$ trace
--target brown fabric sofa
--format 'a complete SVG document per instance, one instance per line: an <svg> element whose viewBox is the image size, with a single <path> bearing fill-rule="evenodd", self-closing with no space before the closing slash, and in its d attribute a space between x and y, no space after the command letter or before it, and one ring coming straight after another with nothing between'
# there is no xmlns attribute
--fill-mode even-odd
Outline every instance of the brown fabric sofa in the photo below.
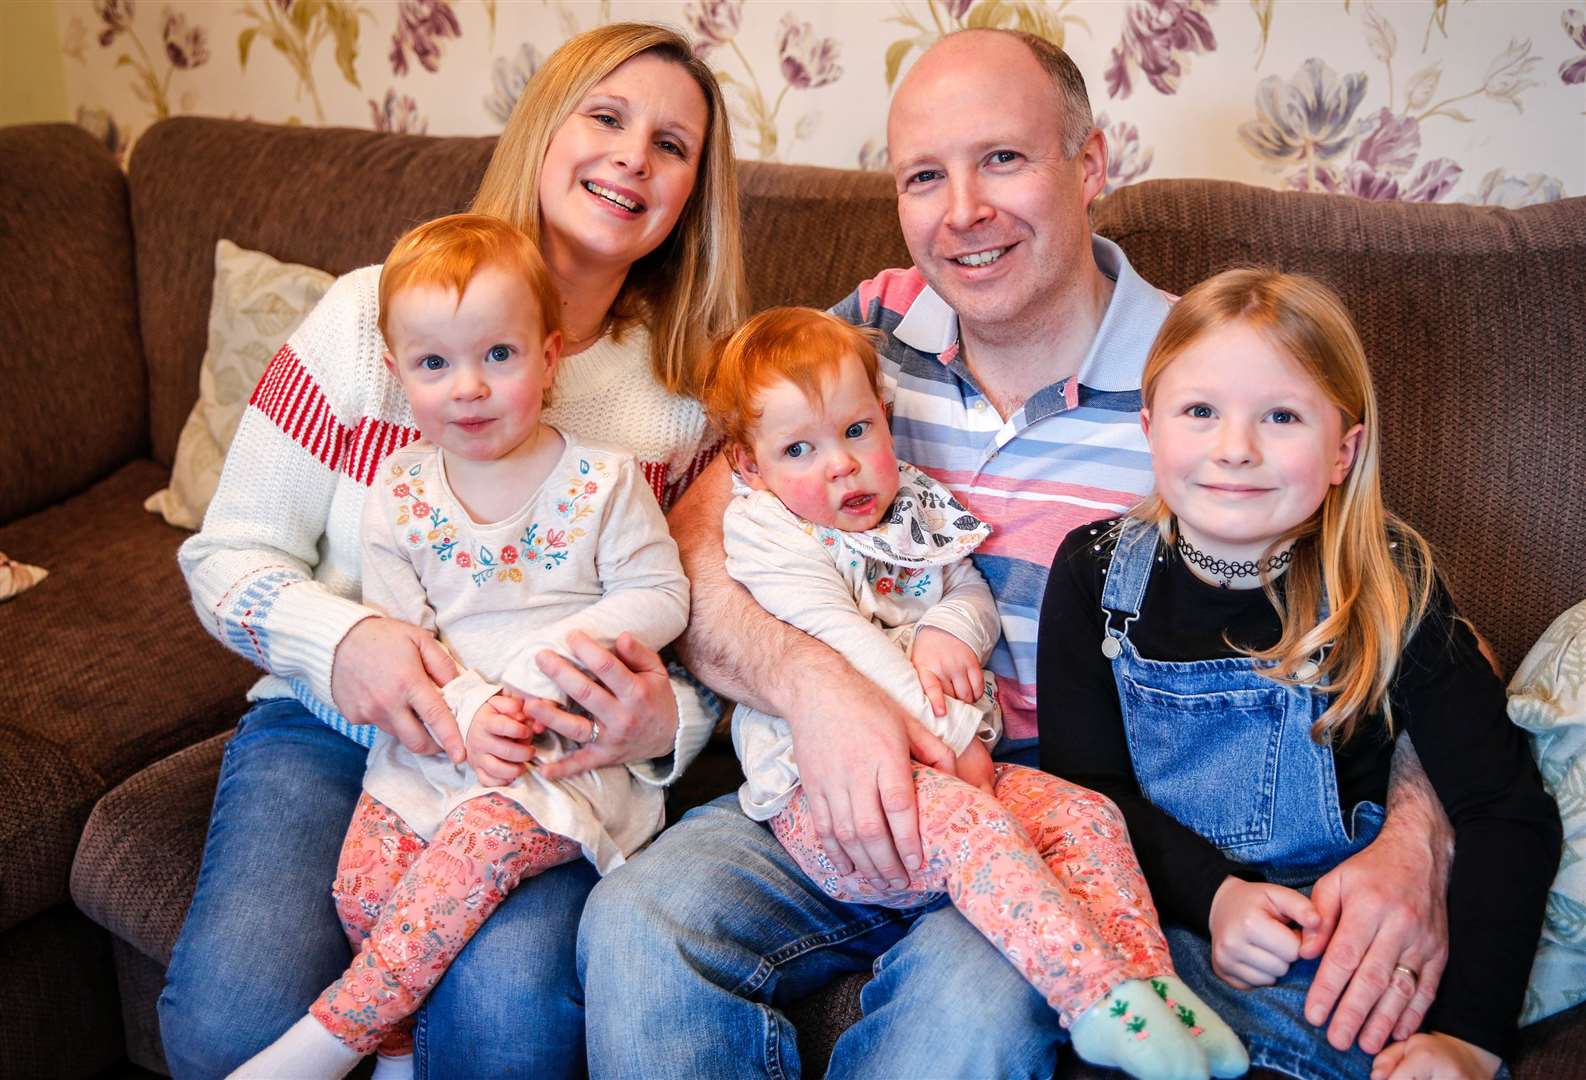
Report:
<svg viewBox="0 0 1586 1080"><path fill-rule="evenodd" d="M36 589L0 607L0 1076L90 1076L122 1058L163 1069L153 1002L194 885L221 749L255 673L199 630L173 559L184 534L141 510L141 500L165 482L204 351L214 244L218 238L338 273L378 259L403 226L466 205L493 143L185 118L158 123L139 142L126 175L84 133L65 125L0 129L0 492L0 551L53 571ZM1121 243L1145 278L1175 292L1228 265L1255 261L1321 274L1341 290L1359 319L1385 401L1389 497L1436 544L1457 597L1511 669L1551 618L1586 590L1586 198L1518 211L1377 204L1198 181L1159 181L1125 189L1096 206L1095 227ZM754 304L831 302L878 268L905 263L889 178L856 173L751 163L740 167ZM1517 1077L1550 1078L1586 1074L1586 1021L1574 1012L1528 1032ZM795 1006L811 1075L856 1011L859 976ZM730 748L712 747L673 794L674 813L737 783Z"/></svg>

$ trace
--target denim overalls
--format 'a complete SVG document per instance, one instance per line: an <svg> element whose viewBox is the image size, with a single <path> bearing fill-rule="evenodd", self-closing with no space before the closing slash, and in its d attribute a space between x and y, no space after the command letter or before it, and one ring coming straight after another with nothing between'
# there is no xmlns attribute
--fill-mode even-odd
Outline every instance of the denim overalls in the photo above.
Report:
<svg viewBox="0 0 1586 1080"><path fill-rule="evenodd" d="M1293 887L1305 886L1374 839L1384 818L1381 805L1367 802L1356 804L1347 830L1341 818L1332 750L1311 740L1311 726L1326 708L1326 697L1304 686L1290 687L1259 675L1249 659L1240 657L1169 663L1141 657L1128 637L1128 626L1137 619L1152 571L1162 562L1157 528L1127 519L1106 576L1102 605L1107 635L1098 645L1111 662L1133 767L1142 791L1151 802L1217 846L1229 859L1258 868L1270 881Z"/></svg>

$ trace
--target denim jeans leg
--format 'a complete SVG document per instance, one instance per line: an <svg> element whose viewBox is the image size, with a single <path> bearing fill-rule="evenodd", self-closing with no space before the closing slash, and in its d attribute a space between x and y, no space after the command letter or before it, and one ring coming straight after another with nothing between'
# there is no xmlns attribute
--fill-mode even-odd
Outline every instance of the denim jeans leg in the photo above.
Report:
<svg viewBox="0 0 1586 1080"><path fill-rule="evenodd" d="M366 752L287 698L258 702L243 718L225 750L196 891L172 956L158 1010L166 1058L177 1079L222 1077L286 1030L349 962L350 950L329 894L345 829L360 790Z"/></svg>
<svg viewBox="0 0 1586 1080"><path fill-rule="evenodd" d="M415 1032L416 1072L419 1078L522 1076L541 1078L578 1077L585 1073L583 999L575 968L575 949L580 913L599 874L587 860L578 859L523 881L511 892L459 954L421 1010Z"/></svg>
<svg viewBox="0 0 1586 1080"><path fill-rule="evenodd" d="M1179 977L1239 1035L1249 1052L1252 1065L1304 1080L1368 1080L1373 1057L1356 1047L1340 1053L1326 1042L1325 1029L1312 1026L1303 1016L1303 1003L1318 966L1315 960L1298 960L1275 985L1242 991L1233 989L1212 971L1209 939L1180 927L1164 927Z"/></svg>
<svg viewBox="0 0 1586 1080"><path fill-rule="evenodd" d="M1060 1046L1068 1040L1055 1012L1023 976L951 905L942 905L916 918L906 936L875 961L874 978L862 991L863 1018L838 1039L827 1075L832 1080L883 1075L947 1077L1051 1078Z"/></svg>
<svg viewBox="0 0 1586 1080"><path fill-rule="evenodd" d="M590 1070L594 1078L643 1076L657 1080L799 1076L800 1064L795 1030L778 1007L809 994L844 972L861 971L901 936L911 916L882 908L845 904L828 897L804 875L766 827L743 816L734 793L690 812L640 855L602 880L591 893L579 931L579 970L585 991Z"/></svg>

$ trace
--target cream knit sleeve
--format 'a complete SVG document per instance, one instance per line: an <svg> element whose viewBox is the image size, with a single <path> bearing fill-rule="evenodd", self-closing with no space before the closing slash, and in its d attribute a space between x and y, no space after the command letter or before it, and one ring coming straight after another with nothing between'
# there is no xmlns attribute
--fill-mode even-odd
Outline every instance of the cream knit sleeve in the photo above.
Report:
<svg viewBox="0 0 1586 1080"><path fill-rule="evenodd" d="M354 624L375 613L358 602L357 567L348 567L333 584L314 579L342 477L260 408L257 391L238 427L202 529L182 545L178 557L201 623L224 645L278 677L303 680L322 703L331 703L330 675L335 648ZM379 333L372 331L373 278L364 270L340 278L272 361L260 386L290 380L294 395L336 415L359 411L358 384L379 361ZM355 529L358 515L355 508L346 528Z"/></svg>

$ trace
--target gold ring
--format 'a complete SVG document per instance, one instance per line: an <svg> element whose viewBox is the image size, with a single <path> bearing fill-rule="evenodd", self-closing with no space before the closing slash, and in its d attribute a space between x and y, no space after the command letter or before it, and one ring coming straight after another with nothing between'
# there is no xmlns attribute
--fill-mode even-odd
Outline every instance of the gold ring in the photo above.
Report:
<svg viewBox="0 0 1586 1080"><path fill-rule="evenodd" d="M1402 964L1396 964L1393 969L1394 973L1402 972L1407 975L1413 984L1418 983L1418 973L1414 970L1407 966Z"/></svg>

